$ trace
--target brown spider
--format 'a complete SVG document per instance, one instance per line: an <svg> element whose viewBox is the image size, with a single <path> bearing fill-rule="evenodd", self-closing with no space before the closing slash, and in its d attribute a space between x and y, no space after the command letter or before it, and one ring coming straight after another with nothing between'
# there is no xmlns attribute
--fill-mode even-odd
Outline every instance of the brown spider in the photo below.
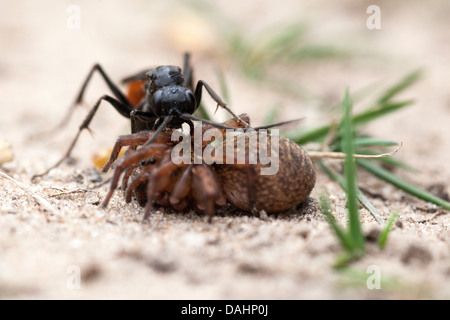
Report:
<svg viewBox="0 0 450 320"><path fill-rule="evenodd" d="M133 192L140 205L145 207L144 219L148 217L154 202L163 206L171 206L177 210L182 210L193 205L207 214L210 222L214 213L215 205L222 206L228 201L234 206L245 211L264 210L268 213L283 211L292 208L307 198L315 184L315 171L311 160L306 152L294 142L282 137L278 137L278 150L274 151L271 138L262 144L258 136L255 149L251 149L250 143L251 135L245 141L245 145L239 145L236 137L218 146L224 151L231 140L232 144L233 158L231 163L222 164L212 163L209 155L204 155L207 146L212 144L214 137L209 141L201 140L202 157L197 163L191 164L194 160L195 136L191 137L191 163L175 163L172 158L172 152L179 141L171 141L173 129L166 129L160 133L152 143L145 144L153 135L154 131L146 131L119 137L113 149L110 159L103 169L105 173L116 160L122 147L129 146L129 150L117 162L110 189L102 205L106 207L114 191L117 187L121 175L124 174L122 186L125 190L125 200L130 203ZM268 165L260 160L252 165L249 159L252 154L261 154L262 151L274 157L279 167L276 173L267 175L261 174L261 169L267 169ZM246 123L250 123L248 116L243 114L222 124L238 129L244 127L242 120ZM210 124L201 124L202 135L214 126ZM240 164L236 158L240 154L245 154L245 161ZM215 128L223 138L227 132L222 128ZM256 128L252 133L257 135L259 128L271 127L270 126Z"/></svg>

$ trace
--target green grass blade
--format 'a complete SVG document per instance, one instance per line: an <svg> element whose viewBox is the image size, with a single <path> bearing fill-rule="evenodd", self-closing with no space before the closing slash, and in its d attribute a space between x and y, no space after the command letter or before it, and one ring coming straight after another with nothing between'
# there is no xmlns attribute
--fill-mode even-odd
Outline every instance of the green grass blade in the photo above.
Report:
<svg viewBox="0 0 450 320"><path fill-rule="evenodd" d="M450 210L450 203L436 196L409 183L398 177L369 160L365 159L357 159L357 163L366 170L379 178L412 195L423 200L437 205L447 210Z"/></svg>
<svg viewBox="0 0 450 320"><path fill-rule="evenodd" d="M288 138L293 141L300 145L302 145L311 142L318 142L324 139L328 133L332 126L330 125L324 125L306 131L302 129L303 130L299 131L288 134Z"/></svg>
<svg viewBox="0 0 450 320"><path fill-rule="evenodd" d="M353 244L348 235L342 227L338 225L331 211L330 203L328 195L324 192L319 193L319 201L321 208L322 212L327 220L333 231L336 235L342 247L343 247L347 250L352 250Z"/></svg>
<svg viewBox="0 0 450 320"><path fill-rule="evenodd" d="M355 126L358 126L374 120L378 118L382 117L390 113L395 112L411 104L415 101L411 100L407 100L407 101L387 103L370 108L356 115L353 119Z"/></svg>
<svg viewBox="0 0 450 320"><path fill-rule="evenodd" d="M348 264L353 261L359 258L363 255L363 252L359 250L358 251L352 250L354 251L347 251L343 252L338 255L334 264L333 265L334 268L339 269L348 267Z"/></svg>
<svg viewBox="0 0 450 320"><path fill-rule="evenodd" d="M289 55L295 50L297 46L303 42L302 39L304 38L305 30L305 26L299 22L294 24L290 25L272 30L273 34L265 37L265 44L261 51L266 57L266 62L271 62L276 59L289 58ZM267 31L270 33L270 30Z"/></svg>
<svg viewBox="0 0 450 320"><path fill-rule="evenodd" d="M361 191L358 187L357 190L357 197L359 201L371 214L378 223L382 224L384 222L383 221L375 207L372 204L367 198ZM333 180L340 184L340 185L344 190L345 192L345 180L343 176L337 173L332 170L321 161L317 161L322 170Z"/></svg>
<svg viewBox="0 0 450 320"><path fill-rule="evenodd" d="M398 144L399 143L393 141L380 139L375 138L371 137L357 137L354 139L354 143L355 147L375 146L384 146L382 147L397 146Z"/></svg>
<svg viewBox="0 0 450 320"><path fill-rule="evenodd" d="M349 54L343 50L339 50L331 46L323 45L306 45L291 52L289 52L287 58L292 61L299 61L311 59L326 59L335 58Z"/></svg>
<svg viewBox="0 0 450 320"><path fill-rule="evenodd" d="M380 97L377 101L379 104L383 104L402 91L416 82L420 79L422 75L422 71L421 70L417 70L413 72L404 77L399 83L386 90Z"/></svg>
<svg viewBox="0 0 450 320"><path fill-rule="evenodd" d="M341 133L343 138L342 142L343 144L342 148L346 156L344 163L344 168L347 196L347 205L349 217L349 231L356 250L364 251L364 238L361 229L361 224L359 218L357 199L356 170L355 160L353 156L354 154L354 144L353 146L354 132L353 123L351 115L351 111L352 107L348 91L347 89L342 103L343 111L343 118L341 126Z"/></svg>
<svg viewBox="0 0 450 320"><path fill-rule="evenodd" d="M339 226L331 212L329 197L327 195L324 191L319 194L319 201L321 208L322 212L333 231L337 237L341 245L345 250L345 251L338 255L336 260L333 266L336 268L340 268L345 267L352 261L360 257L363 253L363 251L358 249L355 250L355 246L354 242L351 238L351 234L347 232L340 226Z"/></svg>
<svg viewBox="0 0 450 320"><path fill-rule="evenodd" d="M400 102L394 103L389 103L372 108L366 110L360 113L353 116L352 121L355 127L374 120L412 104L412 100ZM311 142L317 142L322 140L326 137L332 126L330 123L329 125L325 125L306 131L294 132L289 134L289 138L297 143L297 144L302 145Z"/></svg>
<svg viewBox="0 0 450 320"><path fill-rule="evenodd" d="M398 211L397 211L393 213L386 224L385 228L382 230L379 236L378 242L378 246L380 249L384 248L387 241L388 236L391 230L394 223L398 217Z"/></svg>

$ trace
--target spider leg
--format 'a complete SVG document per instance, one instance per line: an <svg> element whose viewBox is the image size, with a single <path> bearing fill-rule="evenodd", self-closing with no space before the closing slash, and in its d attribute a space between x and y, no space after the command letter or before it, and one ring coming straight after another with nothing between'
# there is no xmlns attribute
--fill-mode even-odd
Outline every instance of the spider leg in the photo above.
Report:
<svg viewBox="0 0 450 320"><path fill-rule="evenodd" d="M153 174L156 169L155 164L156 162L155 158L156 154L152 158L155 162L151 162L147 164L143 167L138 175L131 183L126 190L125 194L125 198L127 203L131 201L133 190L141 193L136 195L138 201L142 206L147 203L147 199L146 192L142 192L137 190L140 185L148 185L152 180ZM165 162L170 161L171 153L167 151L163 154L161 162ZM130 170L130 175L137 168L133 166ZM125 188L125 184L123 184L124 190ZM128 181L128 177L123 177L127 178Z"/></svg>
<svg viewBox="0 0 450 320"><path fill-rule="evenodd" d="M179 204L184 198L188 196L189 192L191 191L191 187L192 175L191 171L192 167L192 164L186 166L183 170L180 178L175 185L171 193L170 199L169 200L171 205L175 206Z"/></svg>
<svg viewBox="0 0 450 320"><path fill-rule="evenodd" d="M124 176L123 174L121 189L126 191L128 183L130 177L133 173L136 168L138 168L138 165L133 165L135 166L131 166L125 169Z"/></svg>
<svg viewBox="0 0 450 320"><path fill-rule="evenodd" d="M130 146L135 147L143 144L151 137L152 133L143 131L143 132L119 136L112 150L111 155L108 161L104 166L102 170L103 172L107 172L113 163L115 162L119 155L122 148L126 146Z"/></svg>
<svg viewBox="0 0 450 320"><path fill-rule="evenodd" d="M107 206L112 195L117 187L120 177L124 170L131 166L135 166L141 161L153 156L164 153L168 149L167 145L154 143L153 144L130 153L126 156L121 157L117 162L117 165L112 178L111 183L110 189L105 198L102 204L102 208Z"/></svg>
<svg viewBox="0 0 450 320"><path fill-rule="evenodd" d="M150 179L152 172L152 170L148 168L143 168L143 170L131 183L126 190L125 196L125 200L128 204L131 200L133 191L135 191L138 186L146 182Z"/></svg>
<svg viewBox="0 0 450 320"><path fill-rule="evenodd" d="M193 195L197 203L198 208L205 211L208 217L208 222L212 222L212 217L214 214L214 206L216 202L225 204L225 198L219 186L217 179L210 168L207 165L203 164L194 167L192 176L193 182L192 180Z"/></svg>
<svg viewBox="0 0 450 320"><path fill-rule="evenodd" d="M144 215L143 220L147 219L150 214L150 211L153 206L153 202L155 199L157 194L163 191L168 188L173 178L171 174L179 165L173 163L170 159L170 152L166 153L169 157L165 157L166 161L163 160L161 165L157 169L153 171L150 177L147 187L147 202L145 207L145 211Z"/></svg>

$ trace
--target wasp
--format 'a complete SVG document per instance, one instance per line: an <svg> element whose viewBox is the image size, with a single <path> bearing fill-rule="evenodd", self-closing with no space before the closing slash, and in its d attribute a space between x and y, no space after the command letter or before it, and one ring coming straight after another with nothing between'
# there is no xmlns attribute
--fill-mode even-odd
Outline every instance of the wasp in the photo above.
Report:
<svg viewBox="0 0 450 320"><path fill-rule="evenodd" d="M81 124L75 137L63 157L43 173L33 176L32 180L46 175L53 169L59 166L65 159L69 158L83 129L89 130L89 126L103 101L107 102L121 115L129 119L131 123L131 132L135 133L152 129L154 133L147 144L151 144L158 134L166 128L180 128L183 123L188 123L192 133L194 126L193 121L197 120L218 127L224 127L224 125L193 116L200 105L204 88L217 104L217 108L222 107L234 117L238 118L228 107L214 90L204 80L198 80L194 89L193 84L193 68L190 62L190 54L185 52L183 69L177 66L167 65L159 66L153 69L146 69L123 79L122 82L129 85L128 93L126 96L106 73L100 64L95 64L91 69L82 85L80 90L73 104L63 122L69 117L75 106L81 104L86 90L94 73L99 73L114 96L105 94L98 99Z"/></svg>

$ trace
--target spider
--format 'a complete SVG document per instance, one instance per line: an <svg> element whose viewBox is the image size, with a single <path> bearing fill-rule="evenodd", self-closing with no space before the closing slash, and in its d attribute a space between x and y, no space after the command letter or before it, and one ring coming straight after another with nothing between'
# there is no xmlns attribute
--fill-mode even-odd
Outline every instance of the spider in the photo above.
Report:
<svg viewBox="0 0 450 320"><path fill-rule="evenodd" d="M315 183L315 173L313 165L307 154L296 143L281 137L280 154L273 154L281 167L277 174L266 176L259 174L258 170L266 165L259 163L249 164L247 155L245 163L212 164L204 156L196 163L178 163L173 161L172 152L178 141L172 141L173 130L165 129L149 144L145 143L155 134L153 130L119 137L114 147L109 160L103 168L104 172L108 171L112 164L117 160L109 192L102 203L103 208L107 206L123 174L122 188L125 189L125 200L130 203L133 193L141 206L145 206L144 220L148 217L153 206L154 202L162 206L171 206L177 210L183 210L193 205L207 214L210 223L216 207L225 205L227 200L236 207L245 211L265 210L269 213L288 209L303 201L310 193ZM224 137L228 127L250 129L241 122L250 123L248 116L244 114L223 123L223 127L217 129ZM266 126L252 128L254 133L260 130L290 122L289 121ZM121 149L127 146L131 148L123 157L117 159ZM215 126L209 124L201 124L201 131L205 132ZM245 150L240 150L234 146L234 152L251 152L246 139ZM213 142L201 140L202 151ZM271 148L271 145L265 145L258 141L257 151L262 148ZM195 154L191 153L190 160L194 160ZM192 140L192 146L196 143Z"/></svg>

